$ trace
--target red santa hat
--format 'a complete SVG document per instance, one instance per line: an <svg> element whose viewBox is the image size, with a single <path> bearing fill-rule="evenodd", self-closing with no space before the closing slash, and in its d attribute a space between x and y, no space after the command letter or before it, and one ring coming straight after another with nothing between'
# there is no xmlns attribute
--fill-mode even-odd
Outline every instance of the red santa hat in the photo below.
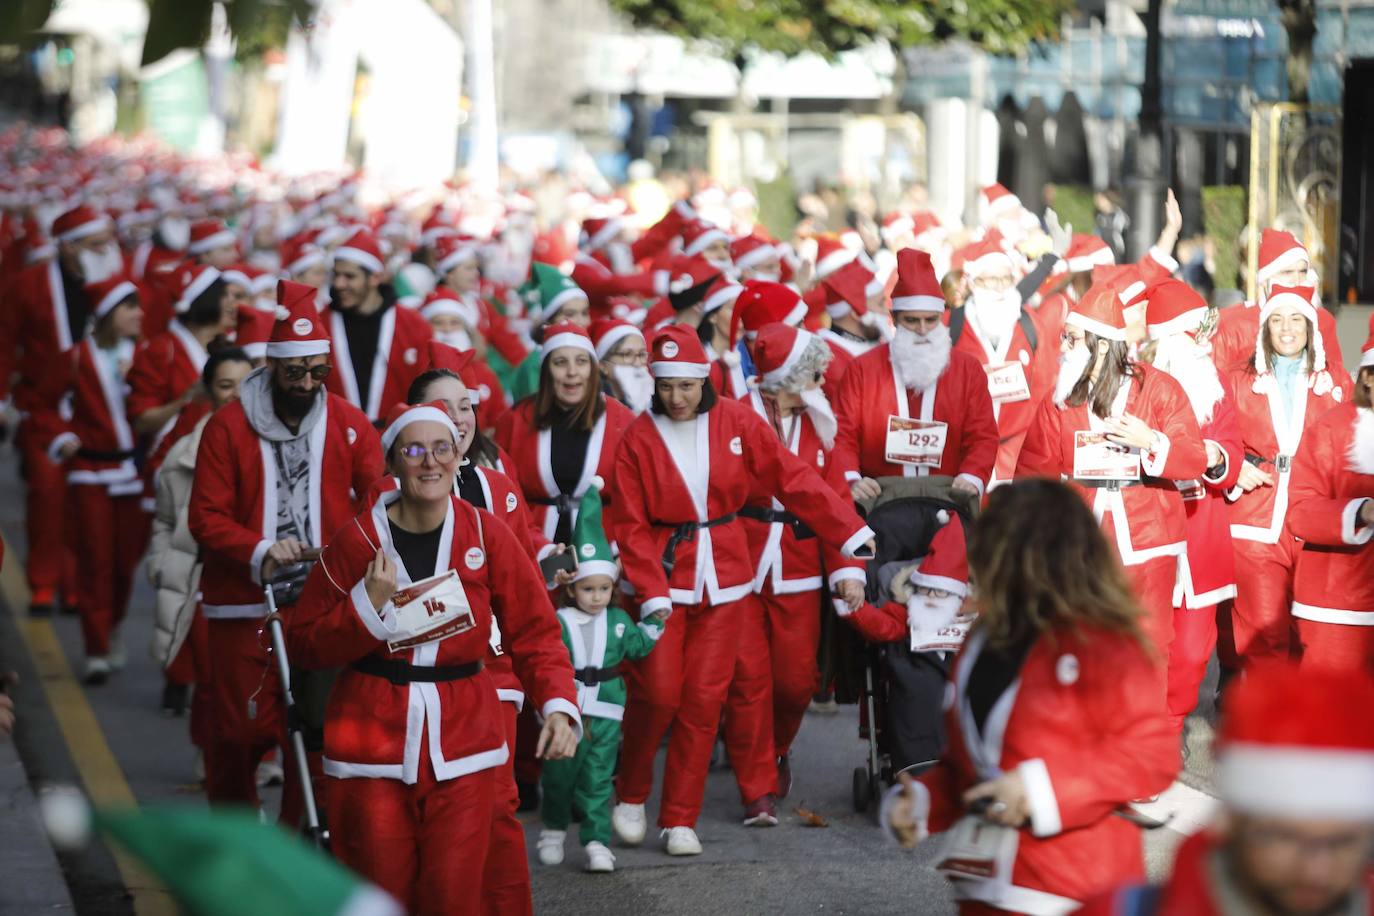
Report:
<svg viewBox="0 0 1374 916"><path fill-rule="evenodd" d="M1002 269L1014 272L1014 264L1010 256L1000 243L1000 234L994 239L991 233L982 240L963 247L963 270L971 278L990 273L995 270Z"/></svg>
<svg viewBox="0 0 1374 916"><path fill-rule="evenodd" d="M237 313L237 321L234 339L236 345L244 351L250 359L260 359L266 356L267 344L271 336L274 325L274 315L254 308L240 308Z"/></svg>
<svg viewBox="0 0 1374 916"><path fill-rule="evenodd" d="M820 288L824 290L824 309L831 318L841 318L851 313L862 319L868 316L867 299L883 290L883 284L874 274L856 259L834 271L821 282Z"/></svg>
<svg viewBox="0 0 1374 916"><path fill-rule="evenodd" d="M822 235L817 238L816 266L815 275L817 280L821 280L857 257L857 250L849 247L836 235Z"/></svg>
<svg viewBox="0 0 1374 916"><path fill-rule="evenodd" d="M782 323L770 323L759 330L752 350L760 386L775 390L792 372L804 356L811 341L817 339L811 332Z"/></svg>
<svg viewBox="0 0 1374 916"><path fill-rule="evenodd" d="M445 426L456 442L459 433L448 413L447 406L442 401L437 400L415 405L399 403L391 407L387 413L381 440L384 452L388 452L407 426L416 422L433 422Z"/></svg>
<svg viewBox="0 0 1374 916"><path fill-rule="evenodd" d="M911 215L900 211L892 211L885 216L882 221L880 231L882 237L888 244L892 244L898 239L907 234L914 234L915 226L915 221Z"/></svg>
<svg viewBox="0 0 1374 916"><path fill-rule="evenodd" d="M88 301L94 303L93 317L98 320L111 311L124 300L139 293L138 287L122 272L98 283L85 285L85 290Z"/></svg>
<svg viewBox="0 0 1374 916"><path fill-rule="evenodd" d="M563 347L573 347L589 354L594 359L598 359L597 351L586 328L569 322L561 322L545 328L541 349L541 362L549 357L554 350Z"/></svg>
<svg viewBox="0 0 1374 916"><path fill-rule="evenodd" d="M1070 273L1078 273L1091 271L1096 267L1114 265L1115 261L1113 252L1106 242L1094 235L1075 233L1071 238L1062 262Z"/></svg>
<svg viewBox="0 0 1374 916"><path fill-rule="evenodd" d="M367 229L359 228L352 233L334 253L334 260L343 260L355 263L371 273L381 273L384 267L384 259L377 239Z"/></svg>
<svg viewBox="0 0 1374 916"><path fill-rule="evenodd" d="M1126 325L1120 298L1112 287L1102 284L1092 286L1073 306L1065 320L1065 325L1071 325L1105 340L1125 342L1126 338Z"/></svg>
<svg viewBox="0 0 1374 916"><path fill-rule="evenodd" d="M703 346L696 332L687 325L672 324L657 332L653 339L650 351L649 369L654 378L684 378L705 379L709 376L710 366Z"/></svg>
<svg viewBox="0 0 1374 916"><path fill-rule="evenodd" d="M931 234L938 234L942 232L943 227L939 219L932 211L921 211L912 216L913 223L912 234L918 240Z"/></svg>
<svg viewBox="0 0 1374 916"><path fill-rule="evenodd" d="M419 309L420 315L427 320L440 315L448 315L459 318L470 328L477 328L480 320L477 310L474 306L460 299L456 293L447 287L437 287L425 297Z"/></svg>
<svg viewBox="0 0 1374 916"><path fill-rule="evenodd" d="M181 267L177 276L178 296L174 304L174 313L180 315L188 311L193 301L222 276L219 270L208 264L196 264L188 262Z"/></svg>
<svg viewBox="0 0 1374 916"><path fill-rule="evenodd" d="M68 242L77 240L112 228L112 223L108 215L87 205L79 205L57 216L52 225L51 232L57 242Z"/></svg>
<svg viewBox="0 0 1374 916"><path fill-rule="evenodd" d="M968 595L968 574L966 540L962 523L953 519L947 511L941 509L939 516L941 526L932 539L927 553L910 577L911 582L914 586L947 591L962 598Z"/></svg>
<svg viewBox="0 0 1374 916"><path fill-rule="evenodd" d="M1313 353L1313 379L1309 379L1309 385L1313 383L1318 375L1325 375L1326 363L1323 341L1318 322L1317 307L1313 304L1317 295L1314 287L1303 286L1299 287L1275 287L1271 289L1268 297L1260 307L1259 326L1256 342L1255 357L1255 366L1258 374L1265 375L1270 370L1263 352L1263 342L1267 332L1266 321L1279 307L1290 307L1296 309L1310 322L1311 328L1309 343ZM1316 392L1324 395L1325 390Z"/></svg>
<svg viewBox="0 0 1374 916"><path fill-rule="evenodd" d="M735 267L741 271L751 269L765 262L778 259L780 255L774 242L756 235L750 235L735 239L731 244L731 257Z"/></svg>
<svg viewBox="0 0 1374 916"><path fill-rule="evenodd" d="M279 253L282 270L289 275L293 276L311 268L325 263L326 256L322 248L313 242L311 233L303 233L290 237L279 246Z"/></svg>
<svg viewBox="0 0 1374 916"><path fill-rule="evenodd" d="M719 242L730 242L729 236L715 225L700 219L692 219L685 224L681 232L683 243L683 254L690 257L701 254L709 245Z"/></svg>
<svg viewBox="0 0 1374 916"><path fill-rule="evenodd" d="M591 217L583 220L581 225L580 246L583 250L589 253L597 251L615 239L624 228L624 222L619 216Z"/></svg>
<svg viewBox="0 0 1374 916"><path fill-rule="evenodd" d="M236 238L233 232L227 228L221 220L215 219L194 221L190 228L190 240L186 251L192 255L198 255L216 248L236 244Z"/></svg>
<svg viewBox="0 0 1374 916"><path fill-rule="evenodd" d="M431 248L441 237L457 234L455 230L449 216L441 207L436 205L428 217L422 223L420 239L420 245Z"/></svg>
<svg viewBox="0 0 1374 916"><path fill-rule="evenodd" d="M729 302L735 301L743 290L743 286L724 274L720 274L713 284L706 291L705 297L702 301L703 315L709 315L722 308Z"/></svg>
<svg viewBox="0 0 1374 916"><path fill-rule="evenodd" d="M604 360L607 354L624 339L631 336L637 336L643 339L643 332L635 325L625 320L610 318L601 318L592 322L589 329L589 335L592 341L597 359Z"/></svg>
<svg viewBox="0 0 1374 916"><path fill-rule="evenodd" d="M1217 740L1216 784L1225 806L1241 813L1287 818L1368 822L1374 821L1374 682L1366 672L1330 672L1283 663L1254 666L1228 693Z"/></svg>
<svg viewBox="0 0 1374 916"><path fill-rule="evenodd" d="M1256 278L1259 285L1263 286L1277 273L1291 269L1299 262L1307 261L1310 269L1311 259L1307 250L1290 232L1268 228L1262 230L1258 253Z"/></svg>
<svg viewBox="0 0 1374 916"><path fill-rule="evenodd" d="M478 259L479 247L476 239L455 235L439 237L434 246L436 256L435 275L442 276L461 264Z"/></svg>
<svg viewBox="0 0 1374 916"><path fill-rule="evenodd" d="M294 358L318 355L330 352L330 336L320 316L315 303L317 290L311 286L282 279L277 286L277 318L268 341L265 355L270 358Z"/></svg>
<svg viewBox="0 0 1374 916"><path fill-rule="evenodd" d="M730 352L721 357L730 363L730 357L739 360L735 348L738 342L740 328L744 328L746 340L752 341L763 326L775 322L796 325L803 321L807 314L807 306L794 289L783 284L769 281L748 281L737 298L732 315L730 330Z"/></svg>
<svg viewBox="0 0 1374 916"><path fill-rule="evenodd" d="M1207 302L1185 282L1170 277L1152 285L1145 291L1147 332L1150 339L1157 340L1176 334L1195 330L1206 317L1208 310Z"/></svg>
<svg viewBox="0 0 1374 916"><path fill-rule="evenodd" d="M985 223L1001 218L1021 208L1021 201L1006 188L999 183L994 183L981 189L979 200L979 205L981 220Z"/></svg>
<svg viewBox="0 0 1374 916"><path fill-rule="evenodd" d="M1146 284L1137 265L1133 264L1123 265L1100 265L1092 269L1091 280L1093 286L1102 285L1111 287L1117 294L1123 306L1129 306L1142 299L1146 289Z"/></svg>
<svg viewBox="0 0 1374 916"><path fill-rule="evenodd" d="M475 350L462 350L437 340L430 340L428 348L428 370L446 370L458 376L468 391L470 404L477 405L491 394L490 388L482 383L476 372Z"/></svg>
<svg viewBox="0 0 1374 916"><path fill-rule="evenodd" d="M908 248L897 252L897 281L892 291L891 308L892 312L905 311L945 311L946 302L929 254L921 249Z"/></svg>

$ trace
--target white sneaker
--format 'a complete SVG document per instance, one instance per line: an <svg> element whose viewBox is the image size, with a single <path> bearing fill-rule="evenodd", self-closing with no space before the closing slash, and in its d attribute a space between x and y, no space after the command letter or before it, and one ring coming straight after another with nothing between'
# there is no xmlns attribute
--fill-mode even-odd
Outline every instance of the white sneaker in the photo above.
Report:
<svg viewBox="0 0 1374 916"><path fill-rule="evenodd" d="M255 780L258 787L264 787L284 784L284 772L282 766L274 760L263 760L258 765L255 772Z"/></svg>
<svg viewBox="0 0 1374 916"><path fill-rule="evenodd" d="M87 659L84 676L84 683L92 686L104 684L108 679L112 671L112 667L106 657L98 656L92 656Z"/></svg>
<svg viewBox="0 0 1374 916"><path fill-rule="evenodd" d="M647 822L644 804L617 803L613 808L612 815L612 823L615 834L625 845L634 846L643 842L647 831Z"/></svg>
<svg viewBox="0 0 1374 916"><path fill-rule="evenodd" d="M614 871L615 858L611 851L602 843L594 841L587 844L584 850L586 857L584 871L594 873L610 873Z"/></svg>
<svg viewBox="0 0 1374 916"><path fill-rule="evenodd" d="M685 826L680 826L664 829L660 835L666 837L666 853L673 856L683 856L698 855L702 853L702 846L693 828Z"/></svg>
<svg viewBox="0 0 1374 916"><path fill-rule="evenodd" d="M537 849L539 861L546 866L558 866L564 861L564 843L566 835L566 831L542 829L537 842Z"/></svg>

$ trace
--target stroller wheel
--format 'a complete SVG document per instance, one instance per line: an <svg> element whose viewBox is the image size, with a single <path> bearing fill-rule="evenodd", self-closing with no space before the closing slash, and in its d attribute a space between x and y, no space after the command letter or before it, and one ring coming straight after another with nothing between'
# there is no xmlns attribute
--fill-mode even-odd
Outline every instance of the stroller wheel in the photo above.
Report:
<svg viewBox="0 0 1374 916"><path fill-rule="evenodd" d="M852 777L852 798L854 810L858 813L865 813L868 809L872 798L873 788L873 781L867 769L861 766L854 769Z"/></svg>

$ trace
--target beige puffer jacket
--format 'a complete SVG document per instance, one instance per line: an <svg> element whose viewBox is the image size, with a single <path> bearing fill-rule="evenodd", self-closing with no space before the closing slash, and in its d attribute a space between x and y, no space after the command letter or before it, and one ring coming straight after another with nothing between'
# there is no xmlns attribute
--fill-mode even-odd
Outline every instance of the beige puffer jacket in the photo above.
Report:
<svg viewBox="0 0 1374 916"><path fill-rule="evenodd" d="M201 566L198 556L198 546L189 531L187 518L198 446L208 415L189 433L171 447L160 470L155 515L147 565L149 579L156 590L154 630L150 650L152 657L165 668L174 660L188 634L198 607Z"/></svg>

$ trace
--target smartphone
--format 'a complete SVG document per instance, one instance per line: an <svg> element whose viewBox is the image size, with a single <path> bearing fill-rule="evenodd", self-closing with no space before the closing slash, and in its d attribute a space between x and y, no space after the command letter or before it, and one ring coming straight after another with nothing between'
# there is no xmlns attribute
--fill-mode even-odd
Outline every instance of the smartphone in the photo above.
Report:
<svg viewBox="0 0 1374 916"><path fill-rule="evenodd" d="M550 555L539 561L539 567L546 583L555 581L555 574L560 571L576 571L577 563L575 551L568 549L562 553Z"/></svg>
<svg viewBox="0 0 1374 916"><path fill-rule="evenodd" d="M873 549L865 545L857 549L854 554L854 558L866 560L874 559L875 555Z"/></svg>

